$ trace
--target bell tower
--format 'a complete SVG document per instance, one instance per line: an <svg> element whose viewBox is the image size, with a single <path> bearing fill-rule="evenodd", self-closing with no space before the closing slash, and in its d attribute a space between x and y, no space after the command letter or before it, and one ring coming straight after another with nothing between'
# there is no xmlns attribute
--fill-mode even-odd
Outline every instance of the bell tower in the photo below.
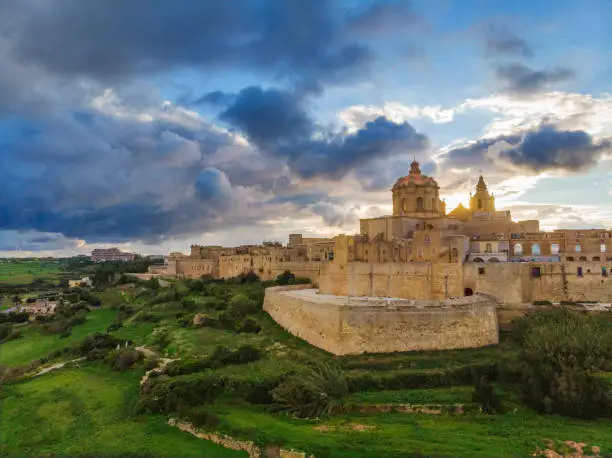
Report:
<svg viewBox="0 0 612 458"><path fill-rule="evenodd" d="M495 199L493 195L488 192L487 186L481 174L478 181L476 188L476 192L472 195L470 195L470 210L472 213L477 212L495 212Z"/></svg>

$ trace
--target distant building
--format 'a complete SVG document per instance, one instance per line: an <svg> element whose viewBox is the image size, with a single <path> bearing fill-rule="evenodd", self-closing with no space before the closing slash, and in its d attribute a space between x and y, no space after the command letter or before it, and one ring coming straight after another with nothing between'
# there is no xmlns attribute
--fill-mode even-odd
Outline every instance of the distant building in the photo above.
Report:
<svg viewBox="0 0 612 458"><path fill-rule="evenodd" d="M45 298L38 299L33 303L25 304L19 307L19 312L27 312L30 316L30 320L37 316L45 316L54 314L57 305L57 301L51 301Z"/></svg>
<svg viewBox="0 0 612 458"><path fill-rule="evenodd" d="M117 248L109 248L107 249L93 249L91 256L91 260L94 262L119 261L127 262L128 261L133 261L137 255L134 253L126 253L121 251Z"/></svg>
<svg viewBox="0 0 612 458"><path fill-rule="evenodd" d="M68 283L70 288L82 286L87 286L91 287L92 286L92 282L90 278L88 277L83 277L83 278L75 280L69 280Z"/></svg>

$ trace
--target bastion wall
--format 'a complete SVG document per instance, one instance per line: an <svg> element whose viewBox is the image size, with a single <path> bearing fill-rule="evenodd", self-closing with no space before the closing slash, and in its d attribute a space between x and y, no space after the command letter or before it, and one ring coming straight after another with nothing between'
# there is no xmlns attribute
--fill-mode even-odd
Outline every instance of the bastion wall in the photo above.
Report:
<svg viewBox="0 0 612 458"><path fill-rule="evenodd" d="M286 287L275 287L266 289L264 309L278 323L292 334L335 355L396 352L422 350L442 350L485 346L498 343L498 327L495 300L486 296L476 296L447 300L417 300L419 301L352 298L317 293L310 285L297 285Z"/></svg>

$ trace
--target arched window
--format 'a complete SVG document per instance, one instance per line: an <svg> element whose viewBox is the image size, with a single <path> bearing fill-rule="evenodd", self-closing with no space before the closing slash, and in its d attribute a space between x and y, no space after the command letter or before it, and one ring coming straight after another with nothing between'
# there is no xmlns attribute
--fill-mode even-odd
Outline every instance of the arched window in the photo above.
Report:
<svg viewBox="0 0 612 458"><path fill-rule="evenodd" d="M540 250L540 244L536 243L533 243L531 247L531 254L535 256L539 256L541 251Z"/></svg>
<svg viewBox="0 0 612 458"><path fill-rule="evenodd" d="M402 199L401 201L402 211L407 212L408 210L408 206L407 199Z"/></svg>
<svg viewBox="0 0 612 458"><path fill-rule="evenodd" d="M418 197L416 203L417 201L417 211L423 211L424 209L424 201L422 197Z"/></svg>
<svg viewBox="0 0 612 458"><path fill-rule="evenodd" d="M575 247L575 252L581 252L581 246L580 244L576 244Z"/></svg>
<svg viewBox="0 0 612 458"><path fill-rule="evenodd" d="M522 243L515 243L513 246L515 255L522 255L523 253Z"/></svg>
<svg viewBox="0 0 612 458"><path fill-rule="evenodd" d="M431 210L435 210L435 198L432 198L431 201Z"/></svg>
<svg viewBox="0 0 612 458"><path fill-rule="evenodd" d="M551 254L554 255L558 255L560 251L560 245L557 243L552 243L551 246Z"/></svg>
<svg viewBox="0 0 612 458"><path fill-rule="evenodd" d="M492 245L491 243L487 243L485 247L485 253L492 253Z"/></svg>
<svg viewBox="0 0 612 458"><path fill-rule="evenodd" d="M601 243L600 245L600 249L601 253L605 253L606 251L606 247L605 243Z"/></svg>
<svg viewBox="0 0 612 458"><path fill-rule="evenodd" d="M481 210L483 209L483 203L482 199L478 199L478 209Z"/></svg>

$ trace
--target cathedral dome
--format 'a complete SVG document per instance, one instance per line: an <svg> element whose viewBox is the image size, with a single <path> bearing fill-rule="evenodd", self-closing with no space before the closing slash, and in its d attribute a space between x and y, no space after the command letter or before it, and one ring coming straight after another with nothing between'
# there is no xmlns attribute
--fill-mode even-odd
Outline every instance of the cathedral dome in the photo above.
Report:
<svg viewBox="0 0 612 458"><path fill-rule="evenodd" d="M393 190L404 187L425 186L438 187L437 182L431 177L422 174L418 163L415 159L411 164L410 171L408 175L401 177L396 181L392 189Z"/></svg>

